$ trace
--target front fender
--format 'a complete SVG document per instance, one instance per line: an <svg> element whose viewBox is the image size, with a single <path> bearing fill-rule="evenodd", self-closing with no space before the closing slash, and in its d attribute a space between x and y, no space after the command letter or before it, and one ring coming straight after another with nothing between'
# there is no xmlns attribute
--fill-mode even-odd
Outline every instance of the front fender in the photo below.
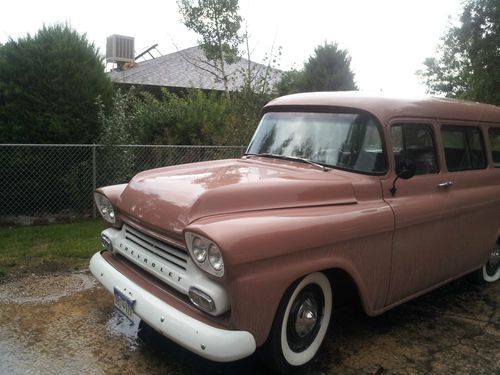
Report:
<svg viewBox="0 0 500 375"><path fill-rule="evenodd" d="M295 209L261 211L242 214L223 215L199 220L185 228L204 235L215 241L223 253L225 269L224 283L229 293L231 304L231 320L235 328L248 330L256 337L257 345L261 345L266 339L279 303L285 291L293 281L312 272L334 268L340 268L349 274L357 285L366 313L371 314L383 308L389 283L392 237L394 223L391 209L385 204L379 203L315 207Z"/></svg>

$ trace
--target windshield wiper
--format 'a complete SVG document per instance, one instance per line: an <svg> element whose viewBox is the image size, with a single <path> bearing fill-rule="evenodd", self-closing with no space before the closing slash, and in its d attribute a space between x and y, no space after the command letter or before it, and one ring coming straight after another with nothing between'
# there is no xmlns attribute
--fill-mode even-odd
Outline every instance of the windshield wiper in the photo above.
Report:
<svg viewBox="0 0 500 375"><path fill-rule="evenodd" d="M308 159L299 157L283 155L270 153L265 153L253 154L247 153L249 154L244 154L244 156L253 156L264 157L281 159L286 160L297 161L315 166L321 169L326 172L330 170L331 169L321 164L315 162Z"/></svg>

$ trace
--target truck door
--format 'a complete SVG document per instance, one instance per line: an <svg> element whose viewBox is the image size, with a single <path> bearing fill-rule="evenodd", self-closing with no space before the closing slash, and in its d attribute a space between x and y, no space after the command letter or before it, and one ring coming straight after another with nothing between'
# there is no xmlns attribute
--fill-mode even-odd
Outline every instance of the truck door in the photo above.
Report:
<svg viewBox="0 0 500 375"><path fill-rule="evenodd" d="M390 305L404 299L441 281L453 250L447 240L451 234L446 223L449 214L448 209L450 196L448 174L439 164L438 150L436 146L435 124L431 121L393 121L389 130L389 157L393 158L394 166L401 160L406 159L412 160L416 167L416 175L408 180L399 179L396 184L397 189L394 195L390 192L395 176L394 167L387 179L382 180L384 198L394 211L395 225L392 256L391 279L386 305Z"/></svg>
<svg viewBox="0 0 500 375"><path fill-rule="evenodd" d="M454 251L453 257L448 268L448 277L457 276L482 265L489 256L497 239L500 222L500 189L497 168L489 168L482 127L469 124L446 124L441 125L441 136L443 145L445 161L451 186L449 187L450 201L451 205L448 209L450 217L446 224L451 234L448 240Z"/></svg>

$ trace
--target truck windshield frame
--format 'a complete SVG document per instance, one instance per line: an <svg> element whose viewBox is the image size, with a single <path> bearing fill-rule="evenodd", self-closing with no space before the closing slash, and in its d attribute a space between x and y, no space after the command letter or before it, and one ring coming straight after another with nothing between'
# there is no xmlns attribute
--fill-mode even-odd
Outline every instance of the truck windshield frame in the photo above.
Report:
<svg viewBox="0 0 500 375"><path fill-rule="evenodd" d="M281 155L285 157L306 159L317 164L332 168L358 173L372 175L383 175L387 172L388 166L386 150L382 133L378 122L372 115L362 112L291 112L280 111L276 112L268 112L264 114L245 154L257 155L261 154L272 155Z"/></svg>

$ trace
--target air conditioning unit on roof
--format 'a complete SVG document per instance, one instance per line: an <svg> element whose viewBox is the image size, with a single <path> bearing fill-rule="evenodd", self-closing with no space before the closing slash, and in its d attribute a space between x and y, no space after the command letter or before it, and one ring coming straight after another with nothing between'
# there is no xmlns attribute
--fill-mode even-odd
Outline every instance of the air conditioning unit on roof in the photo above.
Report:
<svg viewBox="0 0 500 375"><path fill-rule="evenodd" d="M107 37L106 50L106 63L123 63L134 62L134 38L126 36L118 35L115 34Z"/></svg>

